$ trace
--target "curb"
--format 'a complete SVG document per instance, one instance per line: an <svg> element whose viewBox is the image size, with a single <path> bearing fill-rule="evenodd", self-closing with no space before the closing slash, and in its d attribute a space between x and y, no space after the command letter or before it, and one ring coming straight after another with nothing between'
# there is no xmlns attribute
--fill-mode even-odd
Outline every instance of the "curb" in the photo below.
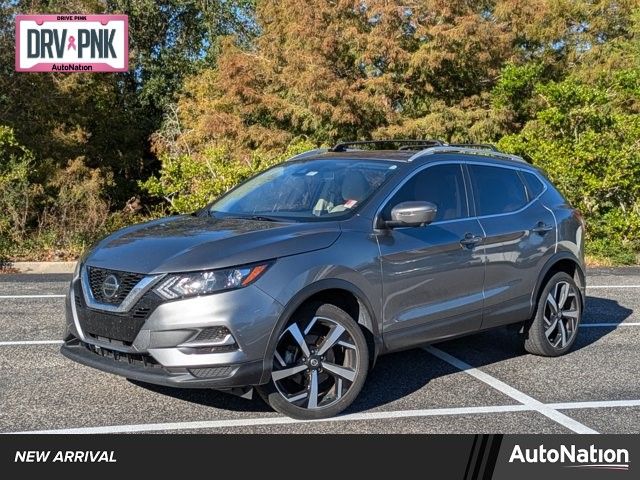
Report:
<svg viewBox="0 0 640 480"><path fill-rule="evenodd" d="M69 262L12 262L8 265L13 269L19 273L36 274L73 274L76 264L75 260Z"/></svg>

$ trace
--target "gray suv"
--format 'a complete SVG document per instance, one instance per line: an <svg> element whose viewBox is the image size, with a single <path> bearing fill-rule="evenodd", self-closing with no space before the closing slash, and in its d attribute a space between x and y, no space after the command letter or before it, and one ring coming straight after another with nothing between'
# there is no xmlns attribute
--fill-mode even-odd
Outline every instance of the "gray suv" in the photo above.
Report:
<svg viewBox="0 0 640 480"><path fill-rule="evenodd" d="M574 343L584 307L583 220L541 172L521 159L486 145L455 145L433 140L394 141L341 143L333 148L307 152L260 173L194 214L168 217L125 228L103 239L79 261L66 301L66 333L62 353L76 362L139 381L175 387L217 389L250 397L254 389L276 410L299 420L334 416L353 403L378 355L517 323L527 352L553 357L567 352Z"/></svg>

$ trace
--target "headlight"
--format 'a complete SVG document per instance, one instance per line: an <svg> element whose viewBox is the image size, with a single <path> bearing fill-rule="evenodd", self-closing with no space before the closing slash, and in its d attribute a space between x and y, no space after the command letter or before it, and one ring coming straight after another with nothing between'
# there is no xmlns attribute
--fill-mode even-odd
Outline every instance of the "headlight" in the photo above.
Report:
<svg viewBox="0 0 640 480"><path fill-rule="evenodd" d="M226 290L241 288L249 285L259 278L271 264L267 263L262 264L208 271L170 275L155 288L155 292L167 300L210 294Z"/></svg>

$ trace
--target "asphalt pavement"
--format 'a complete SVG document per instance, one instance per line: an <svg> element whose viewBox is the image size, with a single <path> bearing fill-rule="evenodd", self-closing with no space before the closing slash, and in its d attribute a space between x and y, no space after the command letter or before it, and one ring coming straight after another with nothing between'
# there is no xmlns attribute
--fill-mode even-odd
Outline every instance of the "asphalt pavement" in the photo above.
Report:
<svg viewBox="0 0 640 480"><path fill-rule="evenodd" d="M588 274L588 297L583 324L572 352L560 358L543 358L526 354L514 329L502 328L427 347L381 357L356 402L340 417L326 421L298 422L271 411L260 399L246 400L216 391L175 389L142 384L73 363L59 353L64 316L64 295L70 275L0 275L0 432L103 433L126 432L231 433L640 433L640 269L636 268L590 270Z"/></svg>

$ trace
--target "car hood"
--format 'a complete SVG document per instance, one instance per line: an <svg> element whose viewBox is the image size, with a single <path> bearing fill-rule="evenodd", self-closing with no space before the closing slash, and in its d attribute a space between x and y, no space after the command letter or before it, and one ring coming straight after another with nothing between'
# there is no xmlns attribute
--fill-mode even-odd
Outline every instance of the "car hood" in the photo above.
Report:
<svg viewBox="0 0 640 480"><path fill-rule="evenodd" d="M228 267L298 254L329 247L340 236L340 225L336 222L320 222L288 223L239 219L217 219L184 215L165 218L125 228L103 239L87 255L83 261L92 266L116 270L148 274L201 270Z"/></svg>

